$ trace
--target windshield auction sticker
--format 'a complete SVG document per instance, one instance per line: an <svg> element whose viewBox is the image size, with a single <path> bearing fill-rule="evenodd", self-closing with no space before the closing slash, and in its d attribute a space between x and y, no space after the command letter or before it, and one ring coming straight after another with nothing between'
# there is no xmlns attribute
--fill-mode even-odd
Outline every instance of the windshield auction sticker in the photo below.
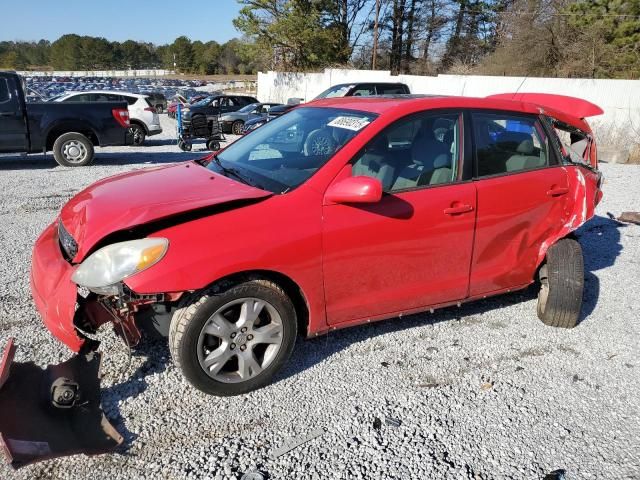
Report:
<svg viewBox="0 0 640 480"><path fill-rule="evenodd" d="M368 119L359 117L338 116L326 125L333 127L346 129L354 131L359 131L371 122Z"/></svg>

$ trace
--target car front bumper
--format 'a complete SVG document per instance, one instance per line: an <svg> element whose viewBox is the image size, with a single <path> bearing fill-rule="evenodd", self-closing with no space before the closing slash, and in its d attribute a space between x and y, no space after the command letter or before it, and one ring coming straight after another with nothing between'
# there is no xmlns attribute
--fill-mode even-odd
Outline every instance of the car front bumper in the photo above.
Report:
<svg viewBox="0 0 640 480"><path fill-rule="evenodd" d="M46 327L55 337L66 345L74 352L78 352L85 342L78 334L73 322L76 310L77 294L77 286L70 280L75 268L63 258L59 243L57 229L54 221L41 235L36 242L32 256L31 279L31 291L37 309L41 316Z"/></svg>

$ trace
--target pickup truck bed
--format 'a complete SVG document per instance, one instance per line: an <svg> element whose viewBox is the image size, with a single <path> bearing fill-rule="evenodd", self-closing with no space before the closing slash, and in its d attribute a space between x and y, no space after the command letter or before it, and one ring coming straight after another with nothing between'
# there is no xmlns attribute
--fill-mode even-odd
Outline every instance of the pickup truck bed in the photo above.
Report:
<svg viewBox="0 0 640 480"><path fill-rule="evenodd" d="M101 102L97 103L71 102L60 103L48 102L26 103L23 82L20 76L12 72L0 72L0 152L23 152L32 153L52 151L57 162L65 166L81 166L91 164L94 158L94 146L103 146L126 145L133 142L128 133L129 123L129 115L126 102Z"/></svg>

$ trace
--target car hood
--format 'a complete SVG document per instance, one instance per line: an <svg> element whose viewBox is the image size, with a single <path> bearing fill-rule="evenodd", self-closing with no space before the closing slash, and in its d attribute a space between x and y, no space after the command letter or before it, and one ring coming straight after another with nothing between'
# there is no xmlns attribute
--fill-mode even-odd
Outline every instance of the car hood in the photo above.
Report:
<svg viewBox="0 0 640 480"><path fill-rule="evenodd" d="M81 261L98 242L110 234L196 210L243 200L259 199L269 197L272 193L243 184L213 172L194 162L186 162L174 165L143 169L118 175L104 179L93 184L75 196L62 208L60 219L65 228L78 243L78 252L73 261Z"/></svg>

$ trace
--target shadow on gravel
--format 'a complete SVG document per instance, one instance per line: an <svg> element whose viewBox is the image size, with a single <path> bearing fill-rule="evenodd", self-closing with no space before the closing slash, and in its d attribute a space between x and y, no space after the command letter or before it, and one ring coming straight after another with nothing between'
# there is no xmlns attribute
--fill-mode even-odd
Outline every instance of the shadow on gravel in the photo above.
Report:
<svg viewBox="0 0 640 480"><path fill-rule="evenodd" d="M170 360L170 354L166 340L144 340L137 349L132 352L132 357L145 357L144 363L133 372L127 371L120 372L120 378L124 380L101 391L102 395L102 407L107 417L112 424L124 438L123 444L118 448L117 453L126 454L138 435L128 430L120 410L119 404L128 399L136 398L148 388L147 376L159 374L165 371Z"/></svg>
<svg viewBox="0 0 640 480"><path fill-rule="evenodd" d="M595 310L600 293L600 282L594 272L614 265L622 250L620 229L628 226L614 219L600 216L596 216L575 232L583 250L585 273L585 288L582 311L579 322L583 321Z"/></svg>

